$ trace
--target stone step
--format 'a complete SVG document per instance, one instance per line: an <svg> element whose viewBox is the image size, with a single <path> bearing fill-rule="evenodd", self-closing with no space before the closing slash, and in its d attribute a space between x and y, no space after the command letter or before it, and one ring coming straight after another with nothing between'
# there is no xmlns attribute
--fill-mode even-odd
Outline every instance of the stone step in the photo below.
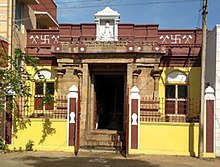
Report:
<svg viewBox="0 0 220 167"><path fill-rule="evenodd" d="M92 140L103 141L107 140L105 141L120 141L120 136L117 134L97 134L91 133L91 134L87 136L87 139Z"/></svg>
<svg viewBox="0 0 220 167"><path fill-rule="evenodd" d="M99 148L102 149L107 148L115 150L116 148L116 151L121 150L123 144L121 139L125 138L124 137L124 133L123 132L119 132L115 130L110 130L96 129L98 130L93 130L88 136L87 134L87 138L85 146L90 149L95 149Z"/></svg>
<svg viewBox="0 0 220 167"><path fill-rule="evenodd" d="M90 133L95 134L118 134L118 131L116 130L100 129L95 129L97 130L94 130Z"/></svg>
<svg viewBox="0 0 220 167"><path fill-rule="evenodd" d="M112 142L114 141L104 140L87 140L86 142L86 146L89 147L122 147L122 142L120 141L116 141Z"/></svg>
<svg viewBox="0 0 220 167"><path fill-rule="evenodd" d="M79 153L80 155L80 152L101 152L104 153L102 152L111 153L117 153L121 151L120 148L112 147L107 147L99 146L95 147L83 146L84 147L80 147Z"/></svg>

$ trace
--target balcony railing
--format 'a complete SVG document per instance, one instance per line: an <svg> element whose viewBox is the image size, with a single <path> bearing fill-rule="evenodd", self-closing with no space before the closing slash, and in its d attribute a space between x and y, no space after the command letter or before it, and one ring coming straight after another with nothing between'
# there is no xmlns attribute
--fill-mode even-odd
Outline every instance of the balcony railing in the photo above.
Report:
<svg viewBox="0 0 220 167"><path fill-rule="evenodd" d="M142 121L153 122L199 122L199 120L200 100L195 98L190 98L184 101L173 101L167 100L163 98L142 98L140 104L140 120ZM25 99L19 98L17 101L16 114L17 112L18 117L23 118L45 118L62 119L66 119L67 117L67 100L66 96L59 96L55 101L54 110L34 110L34 103L30 102L28 107L24 105Z"/></svg>
<svg viewBox="0 0 220 167"><path fill-rule="evenodd" d="M61 119L66 119L67 117L67 97L65 96L60 96L54 101L57 102L53 105L55 106L54 109L50 110L44 109L45 110L38 109L34 106L34 102L29 100L29 101L26 106L25 101L25 99L24 98L20 98L17 100L16 101L16 106L15 110L18 117L23 118L44 118Z"/></svg>
<svg viewBox="0 0 220 167"><path fill-rule="evenodd" d="M196 98L190 98L186 100L168 100L164 98L143 98L140 103L141 103L140 109L141 117L140 116L141 121L154 122L199 122L199 112L200 100Z"/></svg>

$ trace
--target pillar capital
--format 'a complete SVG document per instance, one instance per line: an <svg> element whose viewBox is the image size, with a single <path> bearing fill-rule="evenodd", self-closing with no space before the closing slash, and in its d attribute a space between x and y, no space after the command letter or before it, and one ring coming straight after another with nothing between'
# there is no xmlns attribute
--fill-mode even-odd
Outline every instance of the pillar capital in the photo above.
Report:
<svg viewBox="0 0 220 167"><path fill-rule="evenodd" d="M80 69L74 69L74 74L77 75L80 79L82 77L83 73L84 72Z"/></svg>
<svg viewBox="0 0 220 167"><path fill-rule="evenodd" d="M141 72L141 70L140 69L137 69L133 70L133 74L132 72L133 78L133 85L135 86L137 84L137 80L139 75Z"/></svg>
<svg viewBox="0 0 220 167"><path fill-rule="evenodd" d="M157 67L156 66L153 70L152 68L150 75L155 79L159 78L160 77L163 70L162 70Z"/></svg>
<svg viewBox="0 0 220 167"><path fill-rule="evenodd" d="M154 89L153 96L154 98L158 98L159 94L159 79L163 70L160 70L158 66L155 66L153 70L152 68L150 75L153 77L154 81Z"/></svg>
<svg viewBox="0 0 220 167"><path fill-rule="evenodd" d="M66 71L66 69L62 67L58 67L54 69L57 71L57 76L59 77L63 77Z"/></svg>

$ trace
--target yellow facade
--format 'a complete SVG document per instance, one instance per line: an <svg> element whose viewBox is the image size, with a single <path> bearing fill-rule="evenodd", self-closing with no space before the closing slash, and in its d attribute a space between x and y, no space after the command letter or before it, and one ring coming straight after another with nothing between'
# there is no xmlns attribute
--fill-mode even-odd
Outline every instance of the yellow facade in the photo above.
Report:
<svg viewBox="0 0 220 167"><path fill-rule="evenodd" d="M67 146L67 120L65 119L55 119L37 118L39 119L26 118L20 119L22 118L15 118L18 120L14 120L13 132L13 136L12 143L9 147L11 149L18 149L22 148L24 151L26 145L30 139L32 141L34 142L33 150L37 150L60 151L66 151L71 152L75 151L73 146ZM32 115L32 114L34 110L34 96L35 86L34 82L32 83L27 83L30 84L30 91L32 95L31 99L29 102L29 106L28 111L25 111L25 116ZM48 70L55 75L55 79L49 80L46 81L51 81L55 82L55 91L54 95L56 100L56 98L57 94L56 83L56 73L53 66L38 66L38 70ZM33 78L37 71L32 67L31 66L27 66L26 68L29 73L32 77ZM55 102L55 110L56 108L56 101Z"/></svg>
<svg viewBox="0 0 220 167"><path fill-rule="evenodd" d="M138 150L131 149L128 153L135 154L155 154L176 155L197 156L198 156L198 141L199 127L198 123L180 123L158 122L141 122L140 127L140 132L139 141L140 145Z"/></svg>
<svg viewBox="0 0 220 167"><path fill-rule="evenodd" d="M55 68L54 66L38 66L38 71L43 70L48 70L52 73L53 73L55 77L54 79L46 80L49 82L53 82L55 83L54 98L54 99L58 98L57 97L57 79L56 75ZM28 104L30 106L26 112L27 112L26 115L31 115L33 113L34 109L34 102L35 86L34 82L30 83L27 84L30 84L30 92L32 96ZM26 68L28 72L31 76L33 79L34 77L37 72L32 66L27 66ZM55 100L54 105L54 106L56 110L56 104L57 106L56 100Z"/></svg>
<svg viewBox="0 0 220 167"><path fill-rule="evenodd" d="M129 151L130 154L158 154L175 155L198 156L198 141L199 127L198 123L186 123L164 122L141 122L140 126L139 147L137 150L131 149ZM29 139L30 140L34 141L34 150L43 150L70 151L70 152L74 151L74 147L67 147L67 119L53 119L47 120L47 123L51 123L49 127L45 125L46 119L30 119L30 126L28 123L26 128L18 128L14 135L12 143L9 148L14 148L14 146L17 150L20 146L23 150ZM163 70L159 84L159 97L165 98L165 94L166 76L171 72L178 70L184 72L188 76L189 94L189 98L199 98L200 94L200 75L200 68L195 67L191 68L167 68ZM45 69L49 70L53 73L56 74L54 67L50 66L40 66L38 70ZM36 71L31 67L27 66L27 69L32 76L36 75ZM34 85L32 82L31 87L31 92L34 96ZM45 132L49 132L49 134L45 135ZM33 107L29 109L33 111ZM57 95L57 92L54 93Z"/></svg>
<svg viewBox="0 0 220 167"><path fill-rule="evenodd" d="M198 123L173 123L151 122L141 122L140 129L140 137L139 135L140 142L139 149L137 150L130 149L129 152L131 154L158 154L175 155L198 156ZM26 124L26 128L18 128L18 131L14 135L12 143L9 148L14 149L14 148L18 149L20 148L24 149L29 140L32 140L34 143L33 149L36 150L61 151L67 151L71 152L74 151L74 147L67 146L67 123L66 119L59 120L53 119L48 120L42 119L31 119L30 124Z"/></svg>
<svg viewBox="0 0 220 167"><path fill-rule="evenodd" d="M199 104L200 94L201 77L200 76L201 68L199 67L188 67L184 68L180 67L165 67L160 69L163 70L163 71L160 78L159 83L159 97L164 99L165 97L165 93L166 79L167 75L171 73L171 72L178 71L182 72L187 76L188 94L188 98L192 100L193 100ZM195 108L193 109L190 110L194 110L190 112L192 113L196 113ZM199 107L194 104L194 107ZM161 106L161 108L164 108L164 106Z"/></svg>
<svg viewBox="0 0 220 167"><path fill-rule="evenodd" d="M30 124L26 122L26 127L21 127L18 123L17 125L18 131L14 133L14 134L11 146L10 144L10 149L20 149L25 150L25 146L28 142L30 140L34 142L33 150L38 150L59 151L74 151L74 147L67 146L67 120L65 119L31 119L29 120Z"/></svg>
<svg viewBox="0 0 220 167"><path fill-rule="evenodd" d="M174 71L180 71L184 73L188 76L188 83L187 83L189 87L189 97L192 98L200 98L200 88L201 82L200 76L201 68L199 67L189 67L185 68L177 67L165 67L160 69L163 70L159 83L159 97L165 97L165 93L166 77L168 74Z"/></svg>

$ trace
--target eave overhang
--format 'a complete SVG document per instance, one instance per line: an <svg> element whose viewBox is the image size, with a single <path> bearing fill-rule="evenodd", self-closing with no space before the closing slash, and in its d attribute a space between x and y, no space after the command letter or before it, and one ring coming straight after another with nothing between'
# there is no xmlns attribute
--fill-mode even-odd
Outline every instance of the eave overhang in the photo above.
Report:
<svg viewBox="0 0 220 167"><path fill-rule="evenodd" d="M48 27L57 27L59 26L56 20L54 19L53 18L48 12L35 11L34 13L36 17L38 22L43 26Z"/></svg>
<svg viewBox="0 0 220 167"><path fill-rule="evenodd" d="M32 5L39 4L39 1L37 0L22 0L20 1L26 4Z"/></svg>

